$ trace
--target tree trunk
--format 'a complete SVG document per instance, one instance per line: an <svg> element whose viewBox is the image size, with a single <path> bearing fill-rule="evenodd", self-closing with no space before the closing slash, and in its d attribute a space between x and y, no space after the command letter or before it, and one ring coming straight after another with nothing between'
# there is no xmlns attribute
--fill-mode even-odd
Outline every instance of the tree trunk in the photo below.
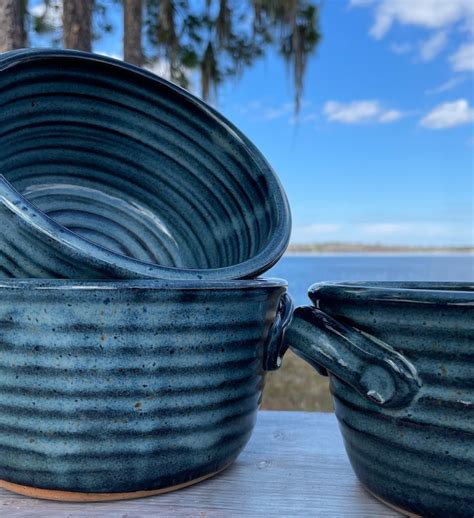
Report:
<svg viewBox="0 0 474 518"><path fill-rule="evenodd" d="M21 48L26 46L26 38L25 34L23 10L24 9L23 0L0 0L0 52Z"/></svg>
<svg viewBox="0 0 474 518"><path fill-rule="evenodd" d="M124 60L135 65L139 66L143 65L144 61L142 46L142 6L142 0L124 0Z"/></svg>
<svg viewBox="0 0 474 518"><path fill-rule="evenodd" d="M20 8L20 19L21 45L24 49L29 46L28 34L27 29L26 17L28 9L28 0L19 0ZM1 2L3 0L0 0L0 4Z"/></svg>
<svg viewBox="0 0 474 518"><path fill-rule="evenodd" d="M92 39L92 14L93 0L63 0L63 42L65 48L77 49L90 52Z"/></svg>

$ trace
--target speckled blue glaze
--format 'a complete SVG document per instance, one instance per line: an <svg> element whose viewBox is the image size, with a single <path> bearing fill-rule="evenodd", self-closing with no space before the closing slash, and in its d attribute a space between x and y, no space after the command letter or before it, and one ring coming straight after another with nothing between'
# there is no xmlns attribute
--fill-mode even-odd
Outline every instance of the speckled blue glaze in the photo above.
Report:
<svg viewBox="0 0 474 518"><path fill-rule="evenodd" d="M281 338L281 332L291 308L284 281L268 280L213 282L136 280L132 281L5 280L0 282L0 479L37 488L90 493L143 491L174 486L220 470L235 459L250 437L262 391L267 353Z"/></svg>
<svg viewBox="0 0 474 518"><path fill-rule="evenodd" d="M6 277L215 279L223 280L256 276L271 267L282 255L288 243L291 225L287 199L274 172L252 143L217 112L184 90L146 71L107 57L67 50L38 50L30 49L0 54L0 174L4 176L0 188L1 215L10 221L0 232L0 274Z"/></svg>
<svg viewBox="0 0 474 518"><path fill-rule="evenodd" d="M296 309L293 321L286 334L285 344L324 372L329 370L336 412L350 461L359 479L374 494L392 505L423 517L470 518L474 517L474 285L450 283L331 283L316 285L308 293L315 306Z"/></svg>

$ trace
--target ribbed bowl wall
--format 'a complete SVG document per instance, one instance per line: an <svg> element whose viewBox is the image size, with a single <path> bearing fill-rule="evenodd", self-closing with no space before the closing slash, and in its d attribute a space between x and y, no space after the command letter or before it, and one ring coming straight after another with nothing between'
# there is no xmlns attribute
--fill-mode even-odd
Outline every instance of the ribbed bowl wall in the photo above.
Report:
<svg viewBox="0 0 474 518"><path fill-rule="evenodd" d="M15 289L0 285L0 478L14 483L41 488L87 492L124 492L169 487L217 471L234 460L248 440L254 425L263 384L262 359L264 342L284 288L280 286L250 289L183 290L179 289L94 289L93 285L64 289L49 283L37 283L36 289L17 283Z"/></svg>
<svg viewBox="0 0 474 518"><path fill-rule="evenodd" d="M423 385L415 401L406 409L380 409L333 376L330 380L337 415L349 457L356 473L362 482L375 493L395 505L423 516L444 517L472 517L474 513L474 292L459 295L446 293L446 302L432 299L429 294L414 301L400 293L395 295L381 291L367 299L367 294L348 289L343 293L322 289L315 297L320 308L341 321L358 328L392 346L415 365Z"/></svg>
<svg viewBox="0 0 474 518"><path fill-rule="evenodd" d="M110 63L65 56L34 56L21 60L22 53L7 66L0 61L0 93L1 120L0 129L0 173L44 213L76 233L112 251L141 261L185 268L220 268L244 262L266 249L275 250L275 261L284 250L286 212L286 200L277 180L264 160L247 140L231 127L218 121L212 112L167 83Z"/></svg>

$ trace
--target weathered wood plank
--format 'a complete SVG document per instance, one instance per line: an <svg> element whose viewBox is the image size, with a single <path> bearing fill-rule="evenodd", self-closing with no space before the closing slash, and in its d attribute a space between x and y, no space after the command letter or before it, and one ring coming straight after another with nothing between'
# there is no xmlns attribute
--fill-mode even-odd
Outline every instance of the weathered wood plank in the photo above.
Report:
<svg viewBox="0 0 474 518"><path fill-rule="evenodd" d="M249 445L234 465L218 476L195 486L173 493L137 500L91 504L69 504L36 500L20 496L0 490L0 517L84 518L195 517L199 518L244 517L265 517L384 518L393 518L402 516L380 504L365 492L354 476L346 457L334 414L290 412L260 412L257 426Z"/></svg>

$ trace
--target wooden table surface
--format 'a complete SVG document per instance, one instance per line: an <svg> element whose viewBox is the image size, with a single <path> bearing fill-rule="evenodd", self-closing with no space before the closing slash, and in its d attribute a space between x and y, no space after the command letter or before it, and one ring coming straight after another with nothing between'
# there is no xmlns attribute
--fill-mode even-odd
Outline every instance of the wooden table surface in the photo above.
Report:
<svg viewBox="0 0 474 518"><path fill-rule="evenodd" d="M43 501L20 496L0 489L0 516L9 518L34 516L47 518L64 517L102 518L177 517L218 518L227 517L264 517L385 518L395 518L401 515L385 507L365 492L355 477L346 456L334 414L262 411L249 444L234 465L215 477L194 486L172 493L142 499L116 502L80 504Z"/></svg>

